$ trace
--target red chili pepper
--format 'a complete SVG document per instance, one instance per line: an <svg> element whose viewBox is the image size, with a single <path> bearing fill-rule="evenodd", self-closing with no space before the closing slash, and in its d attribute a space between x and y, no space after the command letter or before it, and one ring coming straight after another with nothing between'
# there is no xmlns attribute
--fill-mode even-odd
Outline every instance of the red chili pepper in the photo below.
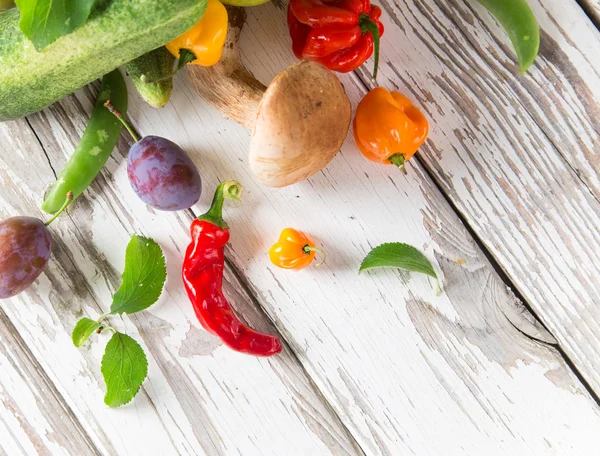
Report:
<svg viewBox="0 0 600 456"><path fill-rule="evenodd" d="M325 0L290 0L288 11L288 26L292 42L293 51L297 58L302 58L319 61L333 71L344 72L353 71L363 64L374 52L375 56L374 79L377 74L379 51L379 38L384 32L383 24L379 20L383 11L378 7L370 5L370 0Z"/></svg>
<svg viewBox="0 0 600 456"><path fill-rule="evenodd" d="M218 186L211 206L208 212L192 222L191 229L192 241L186 251L182 272L183 281L188 295L193 305L197 317L204 328L209 332L216 335L228 346L236 351L258 356L270 356L281 352L282 346L277 337L257 332L245 325L237 318L222 292L222 283L224 263L224 248L230 236L228 227L222 217L222 209L225 197L238 201L243 188L237 181L225 181Z"/></svg>

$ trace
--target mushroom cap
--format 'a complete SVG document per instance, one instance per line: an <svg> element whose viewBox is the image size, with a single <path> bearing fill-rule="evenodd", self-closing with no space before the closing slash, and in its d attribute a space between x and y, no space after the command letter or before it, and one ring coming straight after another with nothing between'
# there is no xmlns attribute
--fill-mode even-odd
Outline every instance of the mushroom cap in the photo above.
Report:
<svg viewBox="0 0 600 456"><path fill-rule="evenodd" d="M271 187L284 187L308 178L322 169L333 159L345 140L351 120L351 105L342 85L334 74L322 64L311 61L301 61L280 73L268 87L261 101L251 140L249 158L251 168L259 180L265 185Z"/></svg>

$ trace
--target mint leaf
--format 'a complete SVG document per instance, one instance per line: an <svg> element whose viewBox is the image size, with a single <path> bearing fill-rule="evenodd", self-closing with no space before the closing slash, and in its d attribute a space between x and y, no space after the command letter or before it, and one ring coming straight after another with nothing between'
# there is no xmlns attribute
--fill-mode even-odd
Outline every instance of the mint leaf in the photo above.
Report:
<svg viewBox="0 0 600 456"><path fill-rule="evenodd" d="M81 25L88 19L95 0L15 0L20 12L20 19L19 26L24 35L32 41L36 50L40 51L62 36L68 34Z"/></svg>
<svg viewBox="0 0 600 456"><path fill-rule="evenodd" d="M101 370L107 389L104 401L110 407L118 407L128 403L135 397L147 375L148 369L148 364L146 356L141 346L133 338L121 333L116 332L109 341L107 345L102 359Z"/></svg>
<svg viewBox="0 0 600 456"><path fill-rule="evenodd" d="M125 268L122 277L122 284L113 297L113 302L111 306L111 313L116 314L125 313L129 314L146 309L157 301L161 294L166 278L166 267L164 255L159 245L151 239L140 236L134 235L129 243L126 251Z"/></svg>
<svg viewBox="0 0 600 456"><path fill-rule="evenodd" d="M72 340L75 347L81 347L87 340L94 331L95 331L102 326L97 322L88 318L81 318L77 323L72 332Z"/></svg>
<svg viewBox="0 0 600 456"><path fill-rule="evenodd" d="M360 266L359 273L368 269L382 267L394 267L425 274L438 280L437 275L430 261L416 248L404 243L385 243L371 250L364 259ZM437 286L439 289L439 280Z"/></svg>

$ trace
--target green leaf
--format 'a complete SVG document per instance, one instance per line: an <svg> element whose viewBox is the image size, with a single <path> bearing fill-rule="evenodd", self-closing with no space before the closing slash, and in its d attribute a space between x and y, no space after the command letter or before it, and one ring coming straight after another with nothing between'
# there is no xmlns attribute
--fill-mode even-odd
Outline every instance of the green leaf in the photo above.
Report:
<svg viewBox="0 0 600 456"><path fill-rule="evenodd" d="M147 375L148 369L148 364L146 356L141 346L132 338L124 334L116 332L109 341L106 347L104 355L102 359L101 370L107 389L106 395L104 401L110 407L117 407L126 404L132 400L138 392Z"/></svg>
<svg viewBox="0 0 600 456"><path fill-rule="evenodd" d="M403 243L386 243L372 249L364 259L360 267L359 272L368 269L382 267L394 267L404 269L409 271L422 273L434 278L437 280L437 276L430 261L418 250L414 247Z"/></svg>
<svg viewBox="0 0 600 456"><path fill-rule="evenodd" d="M19 25L21 30L33 43L36 50L40 51L62 36L71 32L87 21L95 0L15 0L20 12L20 20Z"/></svg>
<svg viewBox="0 0 600 456"><path fill-rule="evenodd" d="M111 306L111 313L116 314L125 313L129 314L146 309L157 301L161 294L166 278L166 267L164 255L159 245L151 239L140 236L134 235L129 243L126 251L125 268L122 277L122 284L113 297L113 302Z"/></svg>
<svg viewBox="0 0 600 456"><path fill-rule="evenodd" d="M85 343L92 333L102 326L97 322L88 318L81 318L77 323L72 332L72 340L74 345L79 348Z"/></svg>

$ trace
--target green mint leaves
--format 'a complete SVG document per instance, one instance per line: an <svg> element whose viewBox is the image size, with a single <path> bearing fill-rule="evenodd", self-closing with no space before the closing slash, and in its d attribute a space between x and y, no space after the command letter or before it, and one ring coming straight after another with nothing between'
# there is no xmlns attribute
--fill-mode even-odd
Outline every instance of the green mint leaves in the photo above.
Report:
<svg viewBox="0 0 600 456"><path fill-rule="evenodd" d="M91 335L93 333L98 330L102 326L99 322L92 320L88 318L81 318L77 323L73 330L72 335L72 340L74 345L79 348L84 344Z"/></svg>
<svg viewBox="0 0 600 456"><path fill-rule="evenodd" d="M148 364L146 356L141 346L133 339L127 335L122 333L116 332L109 341L106 347L101 366L101 371L107 386L107 391L104 401L110 407L117 407L126 404L132 400L139 390L147 375L148 369Z"/></svg>
<svg viewBox="0 0 600 456"><path fill-rule="evenodd" d="M72 342L77 347L81 347L94 332L112 331L113 335L106 346L101 365L101 369L107 388L105 402L109 407L118 407L128 403L135 397L147 375L148 365L146 356L141 346L129 336L119 332L106 321L108 316L125 313L129 314L146 309L159 299L166 280L166 267L164 255L159 245L151 239L136 235L133 235L127 247L122 284L114 296L110 312L101 316L96 321L85 317L79 320L72 332Z"/></svg>
<svg viewBox="0 0 600 456"><path fill-rule="evenodd" d="M122 276L122 284L113 297L113 302L111 306L111 314L117 314L125 313L131 314L145 309L157 301L162 291L166 278L166 264L162 249L152 240L134 234L126 250L125 269Z"/></svg>
<svg viewBox="0 0 600 456"><path fill-rule="evenodd" d="M409 271L422 273L436 279L436 294L438 294L439 288L439 281L436 273L430 261L416 248L404 243L385 243L371 250L364 259L360 266L359 273L365 270L380 267L394 267L403 269Z"/></svg>
<svg viewBox="0 0 600 456"><path fill-rule="evenodd" d="M95 0L16 0L16 4L20 11L20 19L19 26L24 35L31 40L37 50L40 51L62 36L71 32L84 23L88 18Z"/></svg>

